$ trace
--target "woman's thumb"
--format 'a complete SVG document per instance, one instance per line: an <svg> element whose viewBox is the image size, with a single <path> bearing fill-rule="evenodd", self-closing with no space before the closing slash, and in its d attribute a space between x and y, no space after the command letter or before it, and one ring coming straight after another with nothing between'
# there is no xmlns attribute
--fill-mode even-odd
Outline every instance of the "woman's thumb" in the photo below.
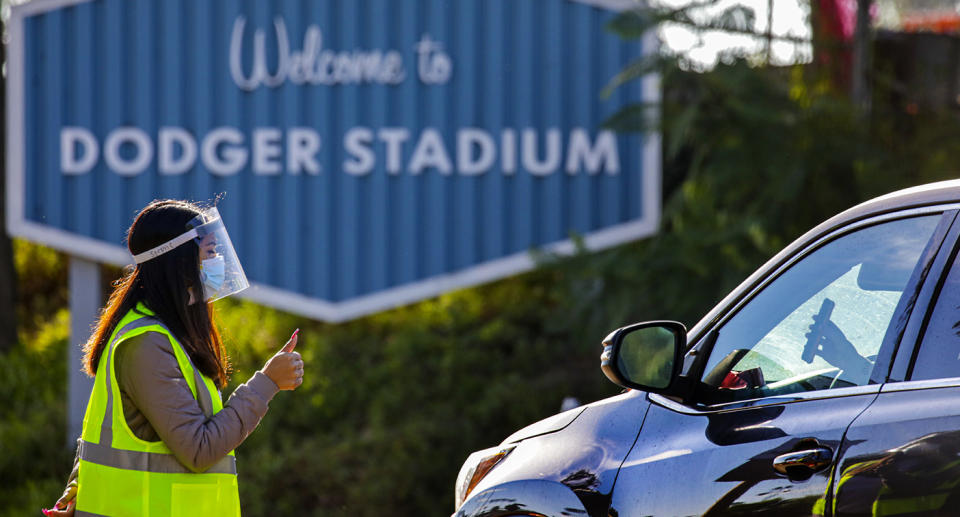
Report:
<svg viewBox="0 0 960 517"><path fill-rule="evenodd" d="M298 327L293 333L282 349L281 351L289 353L289 352L293 352L297 344L298 340L298 335L299 329Z"/></svg>

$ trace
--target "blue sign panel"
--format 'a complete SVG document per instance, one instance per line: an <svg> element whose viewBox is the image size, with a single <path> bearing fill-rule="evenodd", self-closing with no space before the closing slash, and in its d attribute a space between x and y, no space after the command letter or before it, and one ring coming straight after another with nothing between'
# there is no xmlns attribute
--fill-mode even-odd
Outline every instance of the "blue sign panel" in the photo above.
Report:
<svg viewBox="0 0 960 517"><path fill-rule="evenodd" d="M627 104L658 99L656 80L629 84L603 99L600 90L625 66L653 48L652 41L623 41L604 27L616 15L615 2L558 0L273 0L37 0L12 10L8 56L8 216L10 232L91 259L126 265L131 260L123 244L124 232L139 209L155 198L216 199L252 286L245 294L259 302L322 319L343 320L530 269L529 250L571 251L570 235L581 234L590 248L601 248L651 234L660 212L658 135L620 135L601 128L602 121Z"/></svg>

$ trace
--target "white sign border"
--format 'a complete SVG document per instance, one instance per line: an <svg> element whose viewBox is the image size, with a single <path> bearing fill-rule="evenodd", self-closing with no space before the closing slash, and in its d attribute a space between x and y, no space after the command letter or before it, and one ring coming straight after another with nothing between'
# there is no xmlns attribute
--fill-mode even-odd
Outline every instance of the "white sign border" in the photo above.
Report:
<svg viewBox="0 0 960 517"><path fill-rule="evenodd" d="M132 264L132 257L125 247L107 243L27 220L25 214L24 128L25 75L23 19L29 16L91 1L87 0L36 0L12 7L7 27L9 38L7 46L7 110L6 185L7 231L11 236L24 238L85 259L121 266ZM375 293L334 303L258 283L240 294L243 298L294 314L335 323L346 321L434 297L449 291L475 286L531 270L537 265L529 252L521 252L452 273L432 277ZM604 249L654 234L658 229L661 210L661 148L659 131L645 134L643 149L643 213L640 219L583 235L584 246L590 250ZM660 102L660 80L658 75L650 74L642 79L643 102L652 104ZM639 4L631 0L568 0L601 8L620 11ZM542 246L541 251L564 255L576 252L574 243L569 239ZM659 40L654 30L643 37L644 53L659 51Z"/></svg>

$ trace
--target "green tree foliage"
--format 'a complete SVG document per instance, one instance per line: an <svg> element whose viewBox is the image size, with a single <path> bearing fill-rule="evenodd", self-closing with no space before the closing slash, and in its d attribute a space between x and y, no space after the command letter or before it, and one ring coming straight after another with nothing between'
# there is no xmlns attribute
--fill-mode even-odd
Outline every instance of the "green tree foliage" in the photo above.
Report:
<svg viewBox="0 0 960 517"><path fill-rule="evenodd" d="M691 324L758 265L804 231L838 211L886 191L949 177L960 153L956 118L928 113L908 114L893 104L876 103L871 120L863 120L843 97L832 93L811 67L759 68L740 58L704 73L690 72L673 56L658 56L655 60L638 63L612 84L635 80L643 71L658 70L666 92L662 106L632 106L609 121L620 132L644 129L649 112L657 112L663 137L664 211L658 236L603 252L563 257L540 256L541 267L531 273L339 325L320 324L242 301L218 301L219 318L234 365L233 383L244 382L300 326L300 350L308 366L305 384L293 393L279 393L263 423L237 451L244 515L449 515L456 472L469 452L496 444L517 428L556 412L564 395L587 401L617 393L598 369L599 342L609 330L634 321L667 318ZM5 451L0 463L0 516L28 514L56 499L70 466L71 452L62 451L66 368L65 258L48 250L20 242L19 278L35 279L21 284L21 344L2 358L0 440ZM627 37L638 35L636 24L622 18L614 26Z"/></svg>
<svg viewBox="0 0 960 517"><path fill-rule="evenodd" d="M17 309L20 326L18 330L19 344L0 356L0 440L0 502L0 517L10 517L35 514L42 504L50 505L61 493L74 453L64 448L66 428L66 351L69 329L69 314L66 308L65 256L49 249L16 240L14 244L14 260L21 280Z"/></svg>

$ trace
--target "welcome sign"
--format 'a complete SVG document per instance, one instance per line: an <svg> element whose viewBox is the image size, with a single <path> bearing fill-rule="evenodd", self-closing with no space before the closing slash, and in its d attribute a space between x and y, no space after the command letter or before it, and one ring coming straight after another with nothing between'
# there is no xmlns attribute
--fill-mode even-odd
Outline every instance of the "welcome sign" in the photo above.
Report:
<svg viewBox="0 0 960 517"><path fill-rule="evenodd" d="M529 250L571 251L570 235L582 235L590 248L603 248L654 232L659 212L659 155L657 135L619 135L603 128L602 121L628 104L657 100L656 80L629 84L605 99L599 93L615 73L653 48L651 42L624 41L605 29L623 3L558 0L285 0L246 2L230 0L38 0L13 9L8 50L8 219L10 232L89 259L123 265L131 261L122 239L137 210L154 198L216 199L252 285L245 296L279 308L336 322L530 269Z"/></svg>

